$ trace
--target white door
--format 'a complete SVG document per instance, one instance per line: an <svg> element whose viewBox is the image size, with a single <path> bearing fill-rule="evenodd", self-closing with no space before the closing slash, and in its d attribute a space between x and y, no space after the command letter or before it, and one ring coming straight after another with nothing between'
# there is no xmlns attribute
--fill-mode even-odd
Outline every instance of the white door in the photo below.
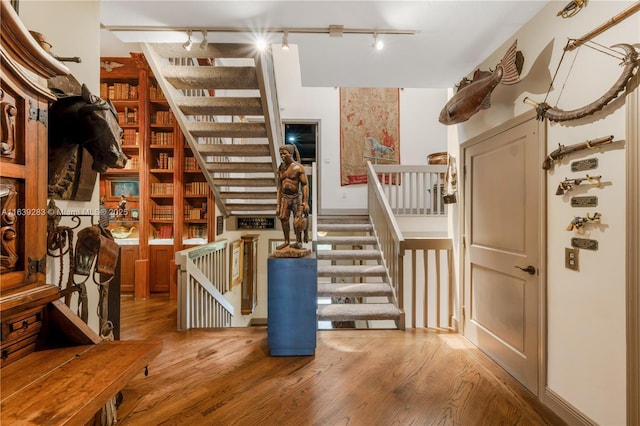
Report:
<svg viewBox="0 0 640 426"><path fill-rule="evenodd" d="M538 272L541 262L539 250L544 213L541 208L544 180L541 155L544 151L544 126L534 119L515 118L511 125L507 124L485 136L477 137L463 145L464 166L465 262L463 331L465 336L535 394L538 395L538 363L540 290L541 278Z"/></svg>

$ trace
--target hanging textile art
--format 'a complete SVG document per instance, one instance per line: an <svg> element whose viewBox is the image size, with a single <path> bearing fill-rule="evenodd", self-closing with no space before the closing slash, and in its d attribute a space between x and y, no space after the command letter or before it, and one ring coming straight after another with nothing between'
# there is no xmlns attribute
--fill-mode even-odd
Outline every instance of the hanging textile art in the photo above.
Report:
<svg viewBox="0 0 640 426"><path fill-rule="evenodd" d="M374 164L399 164L399 88L340 88L340 116L341 186L367 183L367 175L366 162L370 161Z"/></svg>

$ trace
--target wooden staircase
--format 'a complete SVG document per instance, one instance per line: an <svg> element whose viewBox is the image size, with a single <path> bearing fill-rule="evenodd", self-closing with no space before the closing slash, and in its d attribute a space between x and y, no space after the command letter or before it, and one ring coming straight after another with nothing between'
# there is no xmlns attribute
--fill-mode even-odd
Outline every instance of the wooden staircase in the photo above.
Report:
<svg viewBox="0 0 640 426"><path fill-rule="evenodd" d="M181 128L186 140L212 188L218 208L224 216L274 216L276 207L276 176L278 148L282 140L282 131L275 86L275 79L270 49L259 53L252 44L209 44L204 48L195 45L187 52L180 43L159 44L145 43L142 48L149 64Z"/></svg>
<svg viewBox="0 0 640 426"><path fill-rule="evenodd" d="M326 232L326 236L318 236L318 248L316 253L318 261L318 297L330 300L330 304L319 303L318 308L318 320L330 322L340 328L354 327L375 328L404 328L404 314L397 306L394 293L388 281L388 275L371 225L367 216L327 216L318 218L318 232Z"/></svg>

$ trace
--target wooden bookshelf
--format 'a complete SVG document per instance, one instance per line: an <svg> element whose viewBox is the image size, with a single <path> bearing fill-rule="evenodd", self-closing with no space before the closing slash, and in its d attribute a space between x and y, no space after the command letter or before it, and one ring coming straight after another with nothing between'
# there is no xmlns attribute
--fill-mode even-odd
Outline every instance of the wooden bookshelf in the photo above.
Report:
<svg viewBox="0 0 640 426"><path fill-rule="evenodd" d="M122 265L135 265L135 274L130 270L122 271L123 291L134 291L136 298L147 298L151 292L169 292L165 274L157 274L158 270L166 267L157 262L173 262L173 254L184 247L215 241L215 203L205 178L184 142L184 138L166 99L153 76L143 55L132 53L130 58L102 57L101 61L122 64L109 71L101 69L101 97L111 99L118 112L120 124L123 130L122 149L130 159L125 169L111 169L101 175L100 192L107 208L116 212L120 199L113 189L125 185L136 185L137 193L127 196L127 215L112 217L109 228L121 232L133 226L122 255L128 257Z"/></svg>

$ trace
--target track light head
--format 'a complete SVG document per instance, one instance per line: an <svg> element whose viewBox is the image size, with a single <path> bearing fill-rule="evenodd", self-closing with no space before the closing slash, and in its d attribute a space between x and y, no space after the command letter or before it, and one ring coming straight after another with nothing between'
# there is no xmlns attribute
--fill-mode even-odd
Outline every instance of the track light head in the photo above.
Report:
<svg viewBox="0 0 640 426"><path fill-rule="evenodd" d="M378 33L374 31L373 36L374 41L373 39L372 47L376 49L377 50L382 50L384 46L384 45L383 41L378 38Z"/></svg>
<svg viewBox="0 0 640 426"><path fill-rule="evenodd" d="M206 30L202 30L202 36L203 38L199 46L200 46L201 49L206 49L209 43L207 37L207 30L205 29Z"/></svg>
<svg viewBox="0 0 640 426"><path fill-rule="evenodd" d="M282 43L282 50L289 50L288 35L288 30L285 30L283 34Z"/></svg>
<svg viewBox="0 0 640 426"><path fill-rule="evenodd" d="M182 45L183 47L186 51L190 51L193 44L193 43L191 39L192 32L191 30L187 30L187 34L188 38L186 42Z"/></svg>

